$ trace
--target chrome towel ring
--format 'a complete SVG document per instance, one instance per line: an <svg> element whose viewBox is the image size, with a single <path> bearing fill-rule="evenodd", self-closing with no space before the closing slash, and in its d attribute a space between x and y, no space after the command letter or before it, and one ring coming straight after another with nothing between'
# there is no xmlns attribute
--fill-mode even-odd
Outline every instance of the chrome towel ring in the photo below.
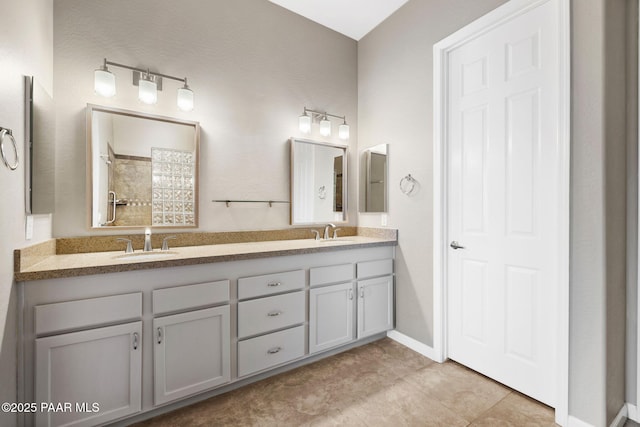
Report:
<svg viewBox="0 0 640 427"><path fill-rule="evenodd" d="M402 193L408 196L412 195L416 188L417 181L410 175L412 174L408 174L400 180L400 182L399 186Z"/></svg>
<svg viewBox="0 0 640 427"><path fill-rule="evenodd" d="M19 157L16 143L15 139L12 134L12 130L7 128L0 127L0 154L5 165L5 166L11 170L17 169L19 162ZM14 163L12 164L8 162L5 151L5 146L6 138L10 139L13 148L14 154Z"/></svg>

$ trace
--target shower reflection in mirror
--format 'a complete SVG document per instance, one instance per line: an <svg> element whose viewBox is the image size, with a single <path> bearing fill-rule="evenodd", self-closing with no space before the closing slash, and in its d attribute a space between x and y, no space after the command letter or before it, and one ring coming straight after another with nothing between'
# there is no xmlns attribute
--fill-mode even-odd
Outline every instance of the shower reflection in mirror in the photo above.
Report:
<svg viewBox="0 0 640 427"><path fill-rule="evenodd" d="M388 204L388 144L382 144L363 150L361 155L360 172L360 212L369 213L386 213Z"/></svg>

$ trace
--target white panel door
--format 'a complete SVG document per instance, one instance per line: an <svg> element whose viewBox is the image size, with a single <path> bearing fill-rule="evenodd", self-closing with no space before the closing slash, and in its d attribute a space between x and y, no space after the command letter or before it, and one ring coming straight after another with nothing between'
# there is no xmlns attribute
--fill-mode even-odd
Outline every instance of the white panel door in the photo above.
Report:
<svg viewBox="0 0 640 427"><path fill-rule="evenodd" d="M352 282L324 287L310 289L309 336L309 352L314 353L323 351L354 340L354 320L355 299L354 286Z"/></svg>
<svg viewBox="0 0 640 427"><path fill-rule="evenodd" d="M559 155L558 130L559 110L558 17L553 2L548 2L484 33L453 50L449 55L447 128L448 240L454 242L448 250L448 356L453 359L551 406L556 403L556 333L559 212L558 173Z"/></svg>
<svg viewBox="0 0 640 427"><path fill-rule="evenodd" d="M142 322L133 322L128 324L106 327L36 339L36 403L68 403L73 406L69 410L36 412L36 425L49 427L58 426L92 426L109 422L141 411L142 353ZM97 408L92 407L94 403L98 404Z"/></svg>
<svg viewBox="0 0 640 427"><path fill-rule="evenodd" d="M154 403L158 405L224 384L230 381L230 310L229 305L179 314L154 319Z"/></svg>

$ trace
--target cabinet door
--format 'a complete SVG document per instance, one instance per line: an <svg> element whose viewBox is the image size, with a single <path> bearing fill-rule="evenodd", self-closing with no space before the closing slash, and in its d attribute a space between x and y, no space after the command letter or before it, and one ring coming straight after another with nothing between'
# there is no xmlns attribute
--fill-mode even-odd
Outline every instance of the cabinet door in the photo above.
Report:
<svg viewBox="0 0 640 427"><path fill-rule="evenodd" d="M358 339L389 330L393 328L393 276L386 276L378 278L358 281L358 330L357 337Z"/></svg>
<svg viewBox="0 0 640 427"><path fill-rule="evenodd" d="M141 411L142 347L142 321L106 327L36 339L36 402L71 404L70 410L54 411L37 411L36 416L36 426L91 426L108 422Z"/></svg>
<svg viewBox="0 0 640 427"><path fill-rule="evenodd" d="M313 353L321 351L352 341L354 337L354 312L355 298L353 284L352 282L319 288L310 289L309 352Z"/></svg>
<svg viewBox="0 0 640 427"><path fill-rule="evenodd" d="M154 335L154 403L158 405L230 382L230 310L228 305L219 307L153 319Z"/></svg>

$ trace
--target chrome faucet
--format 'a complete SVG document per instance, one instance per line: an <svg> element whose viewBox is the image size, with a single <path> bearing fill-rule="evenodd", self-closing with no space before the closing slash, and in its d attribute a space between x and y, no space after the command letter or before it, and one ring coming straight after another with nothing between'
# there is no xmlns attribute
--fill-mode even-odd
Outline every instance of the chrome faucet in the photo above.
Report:
<svg viewBox="0 0 640 427"><path fill-rule="evenodd" d="M324 229L324 239L329 239L329 228L335 229L336 227L334 224L330 223L326 225Z"/></svg>
<svg viewBox="0 0 640 427"><path fill-rule="evenodd" d="M145 252L149 252L153 250L152 248L151 241L151 230L150 228L146 228L145 231L145 239L143 251Z"/></svg>

